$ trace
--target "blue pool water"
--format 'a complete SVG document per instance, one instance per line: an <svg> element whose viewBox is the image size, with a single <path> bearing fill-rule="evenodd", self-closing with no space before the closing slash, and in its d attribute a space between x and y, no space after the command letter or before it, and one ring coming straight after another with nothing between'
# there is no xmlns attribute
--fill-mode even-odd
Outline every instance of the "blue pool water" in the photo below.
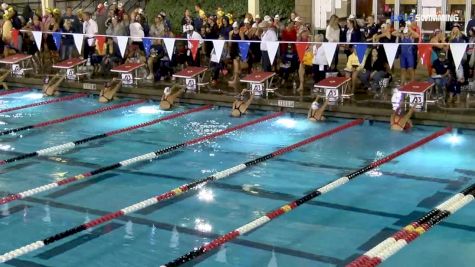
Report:
<svg viewBox="0 0 475 267"><path fill-rule="evenodd" d="M379 156L389 154L436 131L441 128L418 126L408 134L390 132L386 123L363 124L303 147L206 186L206 193L193 192L65 239L5 264L13 266L159 266L222 234L226 233L318 187L366 165ZM369 174L362 175L348 184L312 201L192 263L201 266L343 266L401 228L473 182L475 171L475 132L463 131L456 143L450 135L444 136L396 159ZM151 162L125 167L20 201L0 206L0 254L52 235L192 181L274 151L350 121L331 117L328 122L317 124L309 123L302 115L286 115L169 154ZM215 108L87 144L61 155L27 160L0 167L0 194L18 192L176 144L263 116L270 113L254 111L239 119L230 118L227 108ZM188 109L194 106L181 106L171 112L158 111L155 103L150 102L0 138L1 160L25 153L136 124ZM385 262L382 266L472 266L475 259L475 204L464 208ZM95 98L81 98L73 101L53 104L0 115L1 130L15 128L99 108ZM25 93L0 97L0 109L41 101Z"/></svg>

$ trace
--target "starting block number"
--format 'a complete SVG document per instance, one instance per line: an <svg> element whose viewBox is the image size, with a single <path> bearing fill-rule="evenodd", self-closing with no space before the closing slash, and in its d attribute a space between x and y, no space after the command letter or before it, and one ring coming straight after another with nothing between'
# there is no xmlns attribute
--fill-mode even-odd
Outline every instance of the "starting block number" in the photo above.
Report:
<svg viewBox="0 0 475 267"><path fill-rule="evenodd" d="M186 89L192 91L196 91L197 87L196 80L193 78L189 78L185 80L186 84Z"/></svg>
<svg viewBox="0 0 475 267"><path fill-rule="evenodd" d="M338 89L325 89L325 93L326 97L327 98L329 102L336 102L338 101L339 93Z"/></svg>
<svg viewBox="0 0 475 267"><path fill-rule="evenodd" d="M122 83L125 85L133 85L134 81L133 79L133 75L130 73L124 73L121 75Z"/></svg>
<svg viewBox="0 0 475 267"><path fill-rule="evenodd" d="M67 69L66 72L66 78L69 80L75 80L76 78L76 74L74 69Z"/></svg>
<svg viewBox="0 0 475 267"><path fill-rule="evenodd" d="M262 96L263 94L264 88L264 84L260 83L256 83L258 84L251 84L251 92L256 96Z"/></svg>
<svg viewBox="0 0 475 267"><path fill-rule="evenodd" d="M422 109L424 105L424 99L425 101L424 94L411 94L409 95L410 105L411 105L415 107L417 109Z"/></svg>
<svg viewBox="0 0 475 267"><path fill-rule="evenodd" d="M11 67L12 69L11 70L13 75L22 76L24 75L24 70L21 68L19 64L12 64Z"/></svg>

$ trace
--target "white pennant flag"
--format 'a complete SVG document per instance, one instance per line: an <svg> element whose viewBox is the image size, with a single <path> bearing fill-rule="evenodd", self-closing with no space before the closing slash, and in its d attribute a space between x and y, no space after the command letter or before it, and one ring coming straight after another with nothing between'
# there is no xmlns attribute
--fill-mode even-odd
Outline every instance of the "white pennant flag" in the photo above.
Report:
<svg viewBox="0 0 475 267"><path fill-rule="evenodd" d="M324 51L325 56L328 63L328 66L332 66L331 65L333 61L333 58L336 51L337 45L337 43L329 42L325 42L321 44Z"/></svg>
<svg viewBox="0 0 475 267"><path fill-rule="evenodd" d="M384 43L383 45L386 55L390 68L392 68L394 63L394 61L399 45L400 44L394 43Z"/></svg>
<svg viewBox="0 0 475 267"><path fill-rule="evenodd" d="M172 60L173 54L174 49L175 39L171 38L166 38L162 39L164 40L165 47L167 51L168 55L170 59L171 60Z"/></svg>
<svg viewBox="0 0 475 267"><path fill-rule="evenodd" d="M451 50L454 63L455 66L457 70L458 69L461 63L463 57L466 51L467 45L466 43L450 43L450 50Z"/></svg>
<svg viewBox="0 0 475 267"><path fill-rule="evenodd" d="M42 39L42 32L40 31L32 31L33 36L36 44L39 51L41 51Z"/></svg>
<svg viewBox="0 0 475 267"><path fill-rule="evenodd" d="M266 42L267 52L270 60L270 64L273 65L276 55L277 51L279 47L279 42L269 41Z"/></svg>
<svg viewBox="0 0 475 267"><path fill-rule="evenodd" d="M77 49L80 55L82 52L82 50L84 38L84 34L75 34L77 33L73 34L74 41Z"/></svg>
<svg viewBox="0 0 475 267"><path fill-rule="evenodd" d="M221 58L222 53L224 46L225 41L223 40L213 40L213 44L216 55L216 57L218 61L215 63L219 63L219 62Z"/></svg>
<svg viewBox="0 0 475 267"><path fill-rule="evenodd" d="M128 36L116 36L119 48L122 58L124 58L124 57L128 42Z"/></svg>

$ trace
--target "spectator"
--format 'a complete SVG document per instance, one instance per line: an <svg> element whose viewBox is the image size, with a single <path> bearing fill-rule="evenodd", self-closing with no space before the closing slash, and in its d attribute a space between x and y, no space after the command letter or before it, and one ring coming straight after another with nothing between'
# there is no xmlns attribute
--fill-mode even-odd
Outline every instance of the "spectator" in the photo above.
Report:
<svg viewBox="0 0 475 267"><path fill-rule="evenodd" d="M199 33L195 31L193 26L191 25L187 25L185 26L186 32L186 36L188 40L192 39L195 40L199 40L198 48L196 53L196 57L194 59L192 53L192 49L193 45L192 42L188 41L187 48L187 57L188 65L191 66L200 66L200 61L201 49L203 42L202 37Z"/></svg>
<svg viewBox="0 0 475 267"><path fill-rule="evenodd" d="M94 35L98 33L98 27L97 23L93 20L91 18L91 14L88 12L84 12L83 15L83 32L85 35L86 41L84 45L84 50L83 48L85 58L90 58L95 51L95 40Z"/></svg>
<svg viewBox="0 0 475 267"><path fill-rule="evenodd" d="M189 25L193 25L194 27L193 23L193 19L189 10L190 9L185 9L183 18L182 19L182 26Z"/></svg>
<svg viewBox="0 0 475 267"><path fill-rule="evenodd" d="M152 37L161 37L164 35L165 25L163 19L163 18L160 14L156 16L154 20L154 23L150 28L149 36Z"/></svg>
<svg viewBox="0 0 475 267"><path fill-rule="evenodd" d="M126 13L123 7L123 3L122 2L118 2L116 12L116 16L118 17L119 21L122 21L124 19L124 15L128 14L127 13L127 11Z"/></svg>
<svg viewBox="0 0 475 267"><path fill-rule="evenodd" d="M73 31L75 33L79 33L81 32L80 29L81 28L80 23L78 17L73 14L72 7L70 6L69 5L66 9L66 13L62 16L61 20L60 25L64 25L64 23L67 19L68 20L71 22Z"/></svg>
<svg viewBox="0 0 475 267"><path fill-rule="evenodd" d="M432 73L436 76L434 76L430 78L430 82L434 83L435 84L436 92L436 96L437 98L442 97L444 96L444 92L446 89L450 76L450 70L449 72L450 67L449 63L446 58L446 53L443 51L439 53L438 59L433 62L432 67L433 68Z"/></svg>
<svg viewBox="0 0 475 267"><path fill-rule="evenodd" d="M133 45L137 45L141 51L146 51L144 50L143 41L143 37L145 37L144 29L143 28L141 24L143 18L142 15L138 14L135 17L134 21L129 25L130 35L130 39Z"/></svg>
<svg viewBox="0 0 475 267"><path fill-rule="evenodd" d="M232 26L230 25L229 24L229 19L227 17L223 17L222 20L222 25L219 31L219 35L226 39L227 40L229 39L229 35L232 30Z"/></svg>
<svg viewBox="0 0 475 267"><path fill-rule="evenodd" d="M409 81L414 81L415 76L415 72L414 68L415 64L415 58L414 54L416 53L415 46L410 44L415 42L415 38L419 38L419 34L413 30L409 27L405 27L401 32L395 31L392 34L392 35L400 38L400 43L402 43L401 50L400 58L401 74L401 82L403 86Z"/></svg>
<svg viewBox="0 0 475 267"><path fill-rule="evenodd" d="M368 42L373 42L373 36L377 34L379 30L378 26L375 22L374 16L372 15L370 15L367 17L366 26L364 30L364 37L367 43Z"/></svg>
<svg viewBox="0 0 475 267"><path fill-rule="evenodd" d="M60 56L61 60L64 60L72 58L72 55L74 47L75 47L74 38L72 34L74 32L72 24L70 20L65 20L61 30L61 32L66 33L71 33L69 34L62 34L61 37L61 42L60 52L61 52Z"/></svg>
<svg viewBox="0 0 475 267"><path fill-rule="evenodd" d="M356 20L350 16L350 17L347 21L347 25L344 31L345 42L350 43L357 43L362 41L362 37L361 32L358 28L358 26ZM352 53L350 48L354 46L352 45L347 45L347 48L345 49L345 53L348 56Z"/></svg>
<svg viewBox="0 0 475 267"><path fill-rule="evenodd" d="M113 41L113 38L109 37L107 37L106 42L105 52L103 57L101 61L101 73L106 76L110 76L110 70L114 67L118 65L122 62L122 58L121 53L119 47L117 43Z"/></svg>
<svg viewBox="0 0 475 267"><path fill-rule="evenodd" d="M59 57L58 53L58 49L56 45L52 34L47 34L46 43L47 47L49 51L50 59L51 59L53 63L57 61ZM60 17L55 15L51 17L49 21L49 25L47 25L47 30L50 32L58 32L60 31L59 18L58 20L56 19Z"/></svg>
<svg viewBox="0 0 475 267"><path fill-rule="evenodd" d="M364 67L360 73L359 71L358 77L363 84L364 87L371 91L371 90L375 91L379 88L379 84L385 77L387 73L386 70L386 63L380 57L376 48L372 48L370 56L366 60Z"/></svg>
<svg viewBox="0 0 475 267"><path fill-rule="evenodd" d="M13 27L12 25L10 13L7 10L3 16L3 18L2 35L2 39L6 46L4 50L4 57L5 57L9 56L12 52L10 48L12 43L12 36L11 32Z"/></svg>
<svg viewBox="0 0 475 267"><path fill-rule="evenodd" d="M469 30L469 44L467 50L468 62L469 74L468 78L474 78L475 58L475 26Z"/></svg>
<svg viewBox="0 0 475 267"><path fill-rule="evenodd" d="M111 22L106 32L107 35L122 36L127 36L127 32L123 24L123 22L120 22L118 17L116 16L115 16L111 18Z"/></svg>
<svg viewBox="0 0 475 267"><path fill-rule="evenodd" d="M220 71L224 69L225 65L224 62L226 58L228 53L228 48L227 50L224 46L221 56L221 58L217 58L217 53L214 47L211 53L210 68L212 72L211 84L214 86L216 85L218 80ZM224 36L221 35L219 38L221 40L225 40Z"/></svg>
<svg viewBox="0 0 475 267"><path fill-rule="evenodd" d="M231 81L229 81L229 84L233 86L237 86L239 82L241 70L241 60L240 56L239 43L236 41L243 40L244 40L244 35L245 34L240 31L239 26L237 22L234 22L232 31L229 34L229 40L231 40L234 42L229 42L229 47L230 59L232 60L233 64L233 77Z"/></svg>
<svg viewBox="0 0 475 267"><path fill-rule="evenodd" d="M445 35L440 29L435 29L430 40L431 45L432 43L431 63L432 64L438 57L439 53L443 50L447 50L448 48ZM432 74L432 68L430 68L429 72L429 76L433 75Z"/></svg>
<svg viewBox="0 0 475 267"><path fill-rule="evenodd" d="M204 10L201 8L201 4L197 3L196 5L195 3L195 12L197 13L197 17L195 17L194 22L194 26L197 32L200 32L201 30L202 25L203 25L202 21L206 18L206 14Z"/></svg>
<svg viewBox="0 0 475 267"><path fill-rule="evenodd" d="M170 29L172 29L172 25L170 20L167 16L167 14L163 11L162 11L158 14L163 18L165 26L169 28Z"/></svg>
<svg viewBox="0 0 475 267"><path fill-rule="evenodd" d="M263 71L269 72L272 71L272 67L269 56L268 51L267 43L265 42L273 42L278 41L277 35L274 28L270 27L269 23L264 21L258 26L263 29L263 34L262 34L260 47L262 59L262 67Z"/></svg>
<svg viewBox="0 0 475 267"><path fill-rule="evenodd" d="M329 42L333 42L337 43L340 41L341 29L340 25L339 24L339 17L333 14L330 18L329 23L326 29L326 36L325 36L328 41ZM338 65L339 49L338 45L332 61L332 64L334 64L333 70L336 70Z"/></svg>
<svg viewBox="0 0 475 267"><path fill-rule="evenodd" d="M122 26L124 27L126 34L126 36L130 36L130 22L131 24L130 16L126 13L125 12L122 16Z"/></svg>
<svg viewBox="0 0 475 267"><path fill-rule="evenodd" d="M318 42L313 46L312 51L313 56L312 67L312 71L314 84L316 84L325 78L328 64L326 58L324 50L322 46L321 42L323 42L323 35L319 34L315 36L315 42Z"/></svg>

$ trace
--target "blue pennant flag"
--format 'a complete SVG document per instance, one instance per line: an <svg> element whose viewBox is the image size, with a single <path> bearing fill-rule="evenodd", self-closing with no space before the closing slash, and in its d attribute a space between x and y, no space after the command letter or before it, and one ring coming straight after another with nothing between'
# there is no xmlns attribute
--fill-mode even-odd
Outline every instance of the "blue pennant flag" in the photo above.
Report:
<svg viewBox="0 0 475 267"><path fill-rule="evenodd" d="M56 46L57 50L59 50L61 45L61 38L62 40L61 33L59 32L53 32L52 34L54 42Z"/></svg>
<svg viewBox="0 0 475 267"><path fill-rule="evenodd" d="M362 64L366 51L368 47L368 45L366 44L357 44L359 45L355 45L355 47L360 64Z"/></svg>
<svg viewBox="0 0 475 267"><path fill-rule="evenodd" d="M152 39L148 38L143 38L143 43L145 51L146 57L148 58L150 56L150 52L152 43Z"/></svg>
<svg viewBox="0 0 475 267"><path fill-rule="evenodd" d="M242 61L243 60L247 60L250 44L250 42L239 42L239 48Z"/></svg>

